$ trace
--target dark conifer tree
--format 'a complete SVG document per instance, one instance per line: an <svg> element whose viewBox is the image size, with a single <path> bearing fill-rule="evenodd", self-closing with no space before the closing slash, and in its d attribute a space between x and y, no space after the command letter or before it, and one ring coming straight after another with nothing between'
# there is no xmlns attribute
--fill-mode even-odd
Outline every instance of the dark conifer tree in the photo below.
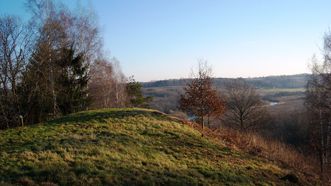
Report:
<svg viewBox="0 0 331 186"><path fill-rule="evenodd" d="M64 48L61 53L63 54L62 58L58 62L60 72L59 76L57 80L58 92L58 105L60 110L63 115L87 109L88 100L87 93L87 84L89 79L88 74L88 65L84 63L84 57L81 53L75 56L75 51L71 48Z"/></svg>
<svg viewBox="0 0 331 186"><path fill-rule="evenodd" d="M152 97L148 96L149 97L144 97L141 88L142 90L142 84L136 81L135 81L133 77L130 77L130 79L126 86L126 90L128 95L129 101L130 103L129 104L134 107L149 107L148 103L151 101L152 101Z"/></svg>

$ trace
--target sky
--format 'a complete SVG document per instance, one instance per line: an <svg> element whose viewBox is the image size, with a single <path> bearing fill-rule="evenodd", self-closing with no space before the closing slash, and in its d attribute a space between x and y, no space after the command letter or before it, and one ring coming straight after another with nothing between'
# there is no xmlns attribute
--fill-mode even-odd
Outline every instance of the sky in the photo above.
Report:
<svg viewBox="0 0 331 186"><path fill-rule="evenodd" d="M323 42L323 35L330 30L331 20L331 0L210 0L89 0L81 0L83 4L93 8L97 15L101 32L104 38L105 51L108 57L116 57L120 62L123 72L128 76L134 75L135 79L139 81L148 81L166 79L185 78L189 77L192 68L196 68L199 60L206 60L212 68L214 77L252 77L272 75L285 75L309 72L309 64L313 55L320 55ZM25 0L0 0L0 15L12 14L27 18L28 16L24 7ZM74 8L77 4L72 1L64 1Z"/></svg>

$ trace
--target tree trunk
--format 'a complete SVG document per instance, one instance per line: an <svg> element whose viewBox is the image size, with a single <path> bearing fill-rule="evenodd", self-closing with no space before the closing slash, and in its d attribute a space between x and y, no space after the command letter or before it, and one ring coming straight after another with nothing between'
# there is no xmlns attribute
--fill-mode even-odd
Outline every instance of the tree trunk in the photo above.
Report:
<svg viewBox="0 0 331 186"><path fill-rule="evenodd" d="M322 111L323 110L319 109L319 114L320 130L320 162L321 178L323 184L324 180L324 173L325 157L325 151L324 147L325 147L324 143L324 139L323 124L322 115Z"/></svg>
<svg viewBox="0 0 331 186"><path fill-rule="evenodd" d="M202 130L204 129L204 118L205 117L201 116L201 120Z"/></svg>
<svg viewBox="0 0 331 186"><path fill-rule="evenodd" d="M241 131L244 131L244 125L243 118L244 117L240 116L240 125Z"/></svg>
<svg viewBox="0 0 331 186"><path fill-rule="evenodd" d="M331 150L330 146L331 142L331 122L329 121L328 123L326 137L326 146L325 144L326 148L326 164L329 164L330 152Z"/></svg>

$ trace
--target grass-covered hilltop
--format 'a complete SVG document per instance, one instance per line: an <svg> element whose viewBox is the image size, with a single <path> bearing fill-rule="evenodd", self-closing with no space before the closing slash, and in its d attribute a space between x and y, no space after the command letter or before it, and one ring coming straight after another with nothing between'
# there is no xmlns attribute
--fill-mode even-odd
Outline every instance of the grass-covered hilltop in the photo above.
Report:
<svg viewBox="0 0 331 186"><path fill-rule="evenodd" d="M249 153L229 145L220 139L207 134L202 136L200 131L186 123L174 118L153 110L139 109L104 109L77 113L48 122L36 125L0 131L0 185L316 185L312 176L303 172L296 171L285 164L280 164L275 161L271 161L254 153Z"/></svg>

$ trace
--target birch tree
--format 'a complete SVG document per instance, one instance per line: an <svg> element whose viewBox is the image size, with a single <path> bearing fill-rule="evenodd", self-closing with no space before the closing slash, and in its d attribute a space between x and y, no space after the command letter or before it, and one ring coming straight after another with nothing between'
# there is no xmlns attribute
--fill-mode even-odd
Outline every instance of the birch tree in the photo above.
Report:
<svg viewBox="0 0 331 186"><path fill-rule="evenodd" d="M307 84L306 95L306 107L308 111L310 118L310 139L311 144L316 151L320 161L321 178L324 183L327 176L330 171L331 155L331 33L325 35L324 40L323 60L320 64L316 58L316 57L313 58L312 75L310 79Z"/></svg>

